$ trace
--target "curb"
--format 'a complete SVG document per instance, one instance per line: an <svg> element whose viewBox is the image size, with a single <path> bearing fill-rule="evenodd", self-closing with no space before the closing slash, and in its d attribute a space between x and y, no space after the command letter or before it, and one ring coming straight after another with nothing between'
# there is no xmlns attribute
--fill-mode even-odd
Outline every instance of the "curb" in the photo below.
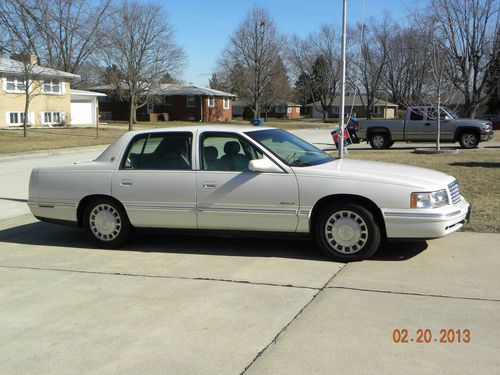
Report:
<svg viewBox="0 0 500 375"><path fill-rule="evenodd" d="M33 151L25 152L4 154L0 154L0 162L26 159L36 157L45 157L54 156L82 151L83 152L94 151L101 151L105 149L109 145L100 145L96 146L76 147L71 148L67 148L53 149Z"/></svg>

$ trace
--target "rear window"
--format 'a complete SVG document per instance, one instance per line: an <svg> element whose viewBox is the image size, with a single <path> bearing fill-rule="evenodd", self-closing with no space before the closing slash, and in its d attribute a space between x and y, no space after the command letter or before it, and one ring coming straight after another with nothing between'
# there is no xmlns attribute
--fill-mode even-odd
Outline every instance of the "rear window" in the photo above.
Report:
<svg viewBox="0 0 500 375"><path fill-rule="evenodd" d="M192 159L191 155L192 143L192 133L178 133L171 132L169 133L154 133L136 136L131 142L122 162L122 169L145 170L187 170L192 169Z"/></svg>

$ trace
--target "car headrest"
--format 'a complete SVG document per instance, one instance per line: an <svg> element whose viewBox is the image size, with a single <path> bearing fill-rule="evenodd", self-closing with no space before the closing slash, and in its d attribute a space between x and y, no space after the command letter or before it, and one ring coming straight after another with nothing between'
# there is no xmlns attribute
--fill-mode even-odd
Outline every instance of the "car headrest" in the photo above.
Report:
<svg viewBox="0 0 500 375"><path fill-rule="evenodd" d="M216 147L212 146L206 146L208 147L204 147L204 156L205 160L209 162L212 161L216 160L218 156L218 151Z"/></svg>
<svg viewBox="0 0 500 375"><path fill-rule="evenodd" d="M231 155L235 155L239 153L241 147L240 146L239 142L235 141L229 141L225 143L224 150L225 154Z"/></svg>

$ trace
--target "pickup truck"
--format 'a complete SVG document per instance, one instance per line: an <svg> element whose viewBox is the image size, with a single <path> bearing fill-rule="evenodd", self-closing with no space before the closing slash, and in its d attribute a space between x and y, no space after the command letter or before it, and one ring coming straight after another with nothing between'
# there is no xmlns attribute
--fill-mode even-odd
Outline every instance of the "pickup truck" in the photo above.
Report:
<svg viewBox="0 0 500 375"><path fill-rule="evenodd" d="M360 141L364 140L368 141L373 149L383 149L391 147L395 141L420 142L431 141L435 141L437 136L437 120L439 115L441 124L440 139L443 142L459 142L463 148L475 148L480 141L485 141L493 138L494 133L490 121L473 119L462 119L455 113L447 108L441 107L439 113L435 107L412 107L406 110L405 119L397 119L365 120L357 122L356 131L357 137Z"/></svg>

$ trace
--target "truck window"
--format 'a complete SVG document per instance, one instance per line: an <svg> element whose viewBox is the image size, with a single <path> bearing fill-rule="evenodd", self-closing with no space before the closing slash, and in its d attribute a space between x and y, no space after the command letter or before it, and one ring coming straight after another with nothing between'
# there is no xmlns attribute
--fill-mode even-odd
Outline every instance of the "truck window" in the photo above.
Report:
<svg viewBox="0 0 500 375"><path fill-rule="evenodd" d="M410 120L415 121L423 120L424 118L423 113L419 111L413 110L412 110L410 114Z"/></svg>

